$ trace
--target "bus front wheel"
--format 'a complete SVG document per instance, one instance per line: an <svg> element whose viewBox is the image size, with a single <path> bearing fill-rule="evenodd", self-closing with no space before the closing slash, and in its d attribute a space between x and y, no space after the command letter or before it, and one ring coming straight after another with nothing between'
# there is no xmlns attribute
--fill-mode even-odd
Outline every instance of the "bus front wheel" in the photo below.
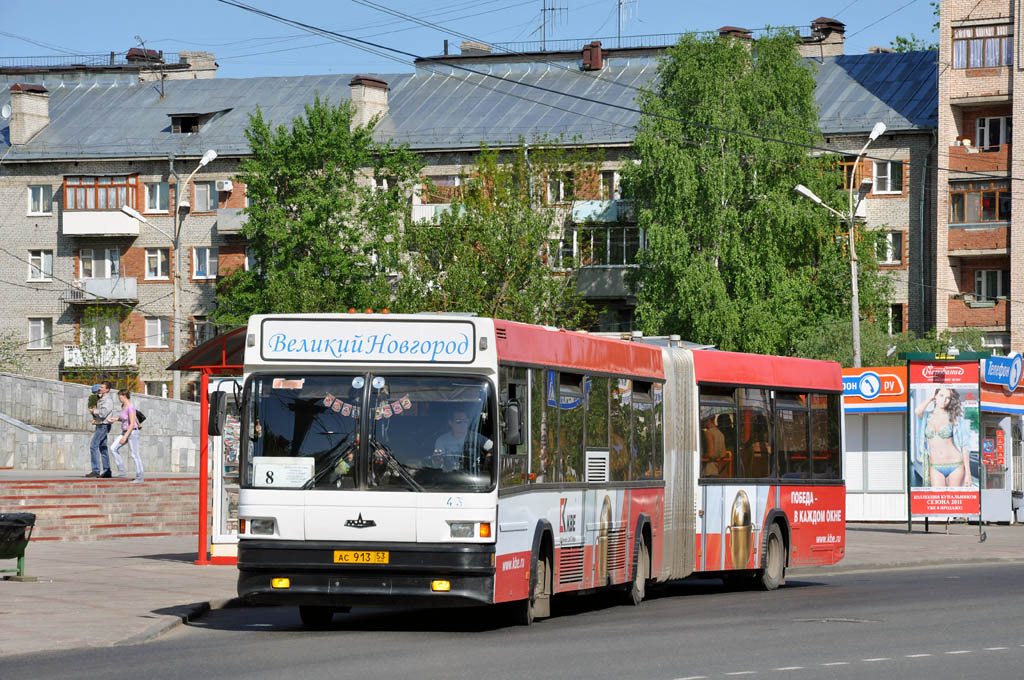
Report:
<svg viewBox="0 0 1024 680"><path fill-rule="evenodd" d="M757 580L761 589L768 591L777 589L784 582L785 574L786 551L778 525L773 523L769 529L763 561L764 567L757 573Z"/></svg>
<svg viewBox="0 0 1024 680"><path fill-rule="evenodd" d="M550 605L552 578L550 559L546 556L537 560L537 572L533 589L529 596L523 601L516 603L516 619L519 625L531 626L536 618L550 617Z"/></svg>

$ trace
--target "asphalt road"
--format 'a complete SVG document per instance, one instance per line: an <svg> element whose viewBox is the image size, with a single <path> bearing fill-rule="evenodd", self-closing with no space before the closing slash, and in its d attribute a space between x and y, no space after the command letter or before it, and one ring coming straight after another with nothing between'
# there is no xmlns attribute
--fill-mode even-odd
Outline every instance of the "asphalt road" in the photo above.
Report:
<svg viewBox="0 0 1024 680"><path fill-rule="evenodd" d="M375 678L517 679L529 678L674 680L680 678L912 678L1020 678L1024 667L1024 565L1008 564L839 574L789 580L787 586L773 593L727 590L716 582L686 582L655 590L639 608L618 605L605 595L556 601L556 616L527 628L507 624L494 611L358 611L337 617L328 631L303 630L293 608L244 608L213 611L201 620L143 645L6 657L0 667L1 678L188 679Z"/></svg>

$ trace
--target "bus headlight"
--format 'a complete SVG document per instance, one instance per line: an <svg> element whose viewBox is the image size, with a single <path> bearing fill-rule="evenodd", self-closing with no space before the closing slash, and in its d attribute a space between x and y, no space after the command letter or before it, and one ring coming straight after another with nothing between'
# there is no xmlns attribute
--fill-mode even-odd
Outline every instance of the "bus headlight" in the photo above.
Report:
<svg viewBox="0 0 1024 680"><path fill-rule="evenodd" d="M267 535L273 535L275 530L275 523L274 519L251 519L249 522L249 531L252 534Z"/></svg>
<svg viewBox="0 0 1024 680"><path fill-rule="evenodd" d="M473 538L475 535L475 523L471 522L450 522L450 534L452 538Z"/></svg>

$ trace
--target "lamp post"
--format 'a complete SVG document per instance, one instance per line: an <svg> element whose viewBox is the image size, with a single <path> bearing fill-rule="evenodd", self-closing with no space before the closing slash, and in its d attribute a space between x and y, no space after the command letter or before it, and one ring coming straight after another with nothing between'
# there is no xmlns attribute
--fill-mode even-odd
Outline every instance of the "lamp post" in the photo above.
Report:
<svg viewBox="0 0 1024 680"><path fill-rule="evenodd" d="M854 238L856 208L873 186L873 180L869 178L863 179L858 187L856 203L854 199L854 180L857 175L857 167L869 144L886 131L886 125L879 121L874 126L867 141L858 154L853 166L850 178L848 212L844 215L826 204L808 188L800 183L793 188L798 194L827 209L848 223L851 278L851 305L852 311L851 324L853 351L853 367L861 368L861 356L857 257Z"/></svg>
<svg viewBox="0 0 1024 680"><path fill-rule="evenodd" d="M181 205L181 193L189 184L198 171L207 165L217 157L217 152L212 149L205 151L196 168L192 171L183 184L178 181L179 177L174 169L174 158L173 154L169 156L170 172L175 178L174 228L173 235L163 231L150 222L136 210L126 205L121 208L122 212L151 226L170 240L173 250L174 271L172 277L172 301L173 315L172 324L173 350L172 354L175 361L180 357L181 340L180 327L180 236L182 219L179 212ZM181 399L180 384L180 371L174 371L172 379L172 398Z"/></svg>

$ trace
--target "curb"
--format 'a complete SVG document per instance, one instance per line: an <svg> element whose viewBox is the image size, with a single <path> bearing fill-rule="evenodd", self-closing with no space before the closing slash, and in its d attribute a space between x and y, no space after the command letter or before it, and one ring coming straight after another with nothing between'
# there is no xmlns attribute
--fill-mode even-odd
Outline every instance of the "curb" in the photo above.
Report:
<svg viewBox="0 0 1024 680"><path fill-rule="evenodd" d="M124 646L141 644L152 640L180 626L185 625L199 619L212 610L218 610L240 606L241 600L237 598L224 598L203 602L178 606L169 609L176 610L161 616L161 619L151 624L147 628L140 632L114 642L111 646Z"/></svg>
<svg viewBox="0 0 1024 680"><path fill-rule="evenodd" d="M978 566L991 565L1020 564L1020 559L1012 557L996 557L981 559L960 559L926 560L911 562L899 562L858 564L845 566L841 564L828 567L806 567L788 568L786 572L786 577L813 577L857 573L872 571L879 571L913 569L932 569L970 565Z"/></svg>

